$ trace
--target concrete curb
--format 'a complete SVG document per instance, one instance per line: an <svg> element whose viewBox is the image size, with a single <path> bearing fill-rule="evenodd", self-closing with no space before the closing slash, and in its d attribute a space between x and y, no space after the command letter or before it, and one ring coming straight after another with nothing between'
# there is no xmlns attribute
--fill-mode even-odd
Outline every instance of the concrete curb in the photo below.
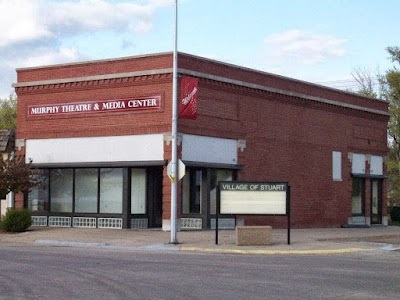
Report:
<svg viewBox="0 0 400 300"><path fill-rule="evenodd" d="M49 240L35 240L33 244L37 244L46 246L50 246L69 247L95 247L99 248L109 246L109 244L105 243L95 243L83 242L69 241Z"/></svg>
<svg viewBox="0 0 400 300"><path fill-rule="evenodd" d="M53 247L76 247L121 250L139 251L160 252L160 251L165 252L195 252L204 253L227 254L252 255L336 255L352 253L364 251L370 251L374 249L356 248L328 249L298 250L276 250L254 249L222 249L199 247L183 246L167 244L153 244L137 246L124 246L112 245L108 243L99 243L81 242L71 241L49 240L35 240L34 244Z"/></svg>
<svg viewBox="0 0 400 300"><path fill-rule="evenodd" d="M112 245L108 243L99 243L81 242L71 241L49 240L35 240L34 243L41 246L58 247L68 247L91 248L107 249L118 250L124 250L147 251L151 252L170 251L180 251L179 247L175 245L165 244L152 244L137 246L124 246Z"/></svg>
<svg viewBox="0 0 400 300"><path fill-rule="evenodd" d="M260 255L335 255L351 253L363 251L370 251L374 249L354 248L334 249L316 250L318 249L312 250L257 250L251 249L247 250L231 249L215 249L209 248L191 247L187 247L183 246L179 251L196 252L201 252L214 253L227 254Z"/></svg>

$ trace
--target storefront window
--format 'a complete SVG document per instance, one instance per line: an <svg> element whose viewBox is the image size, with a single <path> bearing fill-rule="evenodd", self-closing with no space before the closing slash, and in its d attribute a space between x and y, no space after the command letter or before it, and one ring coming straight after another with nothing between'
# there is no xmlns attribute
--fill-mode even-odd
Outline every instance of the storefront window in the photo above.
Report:
<svg viewBox="0 0 400 300"><path fill-rule="evenodd" d="M189 198L190 190L190 179L189 181L190 174L190 170L186 169L186 174L182 179L182 213L186 214L190 212L190 202Z"/></svg>
<svg viewBox="0 0 400 300"><path fill-rule="evenodd" d="M210 214L216 214L216 200L217 194L216 196L218 183L220 181L232 181L233 179L233 172L232 170L224 169L215 169L211 170L210 199Z"/></svg>
<svg viewBox="0 0 400 300"><path fill-rule="evenodd" d="M202 175L203 171L201 170L196 170L193 177L192 189L192 193L191 198L193 199L190 204L190 209L192 213L201 213L202 207L202 201L201 203L202 197L202 190L203 180Z"/></svg>
<svg viewBox="0 0 400 300"><path fill-rule="evenodd" d="M353 178L352 181L352 214L355 215L363 215L364 213L364 198L365 182L363 178Z"/></svg>
<svg viewBox="0 0 400 300"><path fill-rule="evenodd" d="M205 185L206 182L203 176L206 171L205 169L190 169L190 168L186 170L186 174L182 180L182 214L202 214L203 201L205 201L207 197L203 194L206 192ZM216 198L217 186L219 181L233 181L233 170L225 169L209 169L210 181L210 191L209 195L210 203L210 214L216 214Z"/></svg>
<svg viewBox="0 0 400 300"><path fill-rule="evenodd" d="M80 213L97 213L98 186L98 169L75 169L75 212Z"/></svg>
<svg viewBox="0 0 400 300"><path fill-rule="evenodd" d="M201 203L202 195L203 177L202 179L203 170L195 169L188 169L186 174L183 178L182 185L182 212L185 214L193 213L196 214L201 214Z"/></svg>
<svg viewBox="0 0 400 300"><path fill-rule="evenodd" d="M146 214L146 169L132 169L131 172L131 214Z"/></svg>
<svg viewBox="0 0 400 300"><path fill-rule="evenodd" d="M381 224L382 222L382 181L378 179L373 179L375 180L371 180L371 224Z"/></svg>
<svg viewBox="0 0 400 300"><path fill-rule="evenodd" d="M122 213L122 206L123 184L123 173L122 168L104 168L100 170L100 213Z"/></svg>
<svg viewBox="0 0 400 300"><path fill-rule="evenodd" d="M55 169L50 171L50 188L51 210L53 212L72 212L73 188L73 169Z"/></svg>
<svg viewBox="0 0 400 300"><path fill-rule="evenodd" d="M44 211L48 210L49 196L49 171L45 169L46 170L39 170L37 175L40 182L40 184L32 188L28 194L28 208L32 211Z"/></svg>

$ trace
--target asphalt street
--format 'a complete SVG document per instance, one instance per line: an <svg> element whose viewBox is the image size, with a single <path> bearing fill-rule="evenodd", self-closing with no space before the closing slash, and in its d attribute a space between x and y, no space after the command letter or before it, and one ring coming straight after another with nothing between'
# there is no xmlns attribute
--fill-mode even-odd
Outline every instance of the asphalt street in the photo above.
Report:
<svg viewBox="0 0 400 300"><path fill-rule="evenodd" d="M374 250L338 255L245 255L168 251L138 251L92 247L6 246L0 246L0 299L398 299L400 278L400 253L396 251Z"/></svg>

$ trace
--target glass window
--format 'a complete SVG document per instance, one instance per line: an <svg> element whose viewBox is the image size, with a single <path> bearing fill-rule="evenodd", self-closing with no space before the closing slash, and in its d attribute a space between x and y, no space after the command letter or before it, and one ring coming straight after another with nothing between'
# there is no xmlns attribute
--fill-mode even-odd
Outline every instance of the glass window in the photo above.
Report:
<svg viewBox="0 0 400 300"><path fill-rule="evenodd" d="M182 185L182 212L187 214L192 213L201 214L201 204L203 184L203 177L202 179L203 170L189 169L186 174L183 178Z"/></svg>
<svg viewBox="0 0 400 300"><path fill-rule="evenodd" d="M382 181L380 180L374 179L376 180L371 180L371 224L381 224L382 222Z"/></svg>
<svg viewBox="0 0 400 300"><path fill-rule="evenodd" d="M342 181L342 157L341 152L335 151L333 151L332 154L332 176L334 181Z"/></svg>
<svg viewBox="0 0 400 300"><path fill-rule="evenodd" d="M363 178L353 178L352 181L352 214L355 215L363 215L364 213L364 190L365 182Z"/></svg>
<svg viewBox="0 0 400 300"><path fill-rule="evenodd" d="M101 168L100 171L100 213L122 213L123 184L123 172L122 168Z"/></svg>
<svg viewBox="0 0 400 300"><path fill-rule="evenodd" d="M80 213L97 213L98 186L98 169L75 169L75 212Z"/></svg>
<svg viewBox="0 0 400 300"><path fill-rule="evenodd" d="M233 172L232 170L224 169L215 169L211 170L210 199L210 214L216 214L216 200L217 194L216 196L217 190L217 186L219 181L232 181L233 179Z"/></svg>
<svg viewBox="0 0 400 300"><path fill-rule="evenodd" d="M185 175L182 179L182 213L187 214L190 212L190 170L186 168Z"/></svg>
<svg viewBox="0 0 400 300"><path fill-rule="evenodd" d="M196 170L192 177L193 181L191 184L192 188L191 193L191 198L192 200L190 204L190 209L192 213L201 213L202 185L203 182L202 177L202 170Z"/></svg>
<svg viewBox="0 0 400 300"><path fill-rule="evenodd" d="M40 184L32 188L28 194L28 208L32 211L48 211L49 195L49 171L46 169L39 170L37 175L40 182Z"/></svg>
<svg viewBox="0 0 400 300"><path fill-rule="evenodd" d="M52 212L72 212L73 187L73 169L55 169L50 171L50 187L51 209Z"/></svg>
<svg viewBox="0 0 400 300"><path fill-rule="evenodd" d="M146 181L147 183L146 176L146 169L131 169L131 214L146 214Z"/></svg>
<svg viewBox="0 0 400 300"><path fill-rule="evenodd" d="M371 156L370 163L370 174L373 175L383 175L383 157L379 156Z"/></svg>
<svg viewBox="0 0 400 300"><path fill-rule="evenodd" d="M366 156L362 154L354 154L353 152L352 157L352 173L355 174L365 174L365 166Z"/></svg>

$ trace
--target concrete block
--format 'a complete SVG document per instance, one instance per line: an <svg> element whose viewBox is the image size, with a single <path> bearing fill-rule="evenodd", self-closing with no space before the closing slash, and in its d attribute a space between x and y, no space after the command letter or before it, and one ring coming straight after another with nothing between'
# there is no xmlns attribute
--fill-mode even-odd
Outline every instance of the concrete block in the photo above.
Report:
<svg viewBox="0 0 400 300"><path fill-rule="evenodd" d="M235 230L236 230L236 243L238 246L261 245L272 245L272 226L237 226Z"/></svg>

